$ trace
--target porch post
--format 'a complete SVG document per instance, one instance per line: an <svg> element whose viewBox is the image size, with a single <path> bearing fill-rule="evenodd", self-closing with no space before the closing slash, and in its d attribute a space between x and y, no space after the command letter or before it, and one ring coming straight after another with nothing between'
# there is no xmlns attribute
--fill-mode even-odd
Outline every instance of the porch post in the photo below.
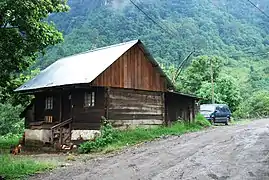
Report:
<svg viewBox="0 0 269 180"><path fill-rule="evenodd" d="M59 122L62 122L62 94L60 91L59 105Z"/></svg>

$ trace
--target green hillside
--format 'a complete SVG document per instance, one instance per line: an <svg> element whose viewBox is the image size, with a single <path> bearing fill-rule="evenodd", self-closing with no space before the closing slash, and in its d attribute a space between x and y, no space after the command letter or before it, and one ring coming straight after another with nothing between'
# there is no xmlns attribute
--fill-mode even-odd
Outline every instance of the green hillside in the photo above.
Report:
<svg viewBox="0 0 269 180"><path fill-rule="evenodd" d="M183 57L189 51L195 47L198 49L200 54L217 55L238 60L245 58L256 60L267 58L267 54L269 39L268 33L269 29L268 24L269 20L246 1L245 2L232 0L190 0L176 1L170 0L148 1L134 1L149 15L159 23L164 24L165 29L169 28L175 35L172 36L151 21L127 0L101 1L93 0L69 0L69 4L71 8L70 12L50 16L49 20L55 22L56 26L65 34L65 42L49 50L47 54L38 65L44 67L60 57L65 56L97 47L139 38L147 45L159 62L165 63L169 62L174 63L182 53ZM261 5L265 11L269 8L265 1L260 1Z"/></svg>
<svg viewBox="0 0 269 180"><path fill-rule="evenodd" d="M234 82L238 85L242 98L249 98L253 92L260 90L269 90L269 19L246 0L239 1L235 0L160 0L156 1L152 0L132 0L158 24L153 22L133 5L129 0L68 0L71 9L68 13L52 14L48 20L54 22L59 30L63 32L65 41L62 43L48 49L46 54L34 66L44 68L59 58L91 49L135 39L141 39L149 49L157 61L171 73L171 69L175 69L191 50L196 49L196 52L192 58L203 56L216 56L223 59L224 65L219 76L228 74L235 78ZM257 7L269 15L269 3L265 0L253 0ZM191 93L199 94L199 92L188 91L184 84L184 77L187 72L183 71L178 83L181 91Z"/></svg>

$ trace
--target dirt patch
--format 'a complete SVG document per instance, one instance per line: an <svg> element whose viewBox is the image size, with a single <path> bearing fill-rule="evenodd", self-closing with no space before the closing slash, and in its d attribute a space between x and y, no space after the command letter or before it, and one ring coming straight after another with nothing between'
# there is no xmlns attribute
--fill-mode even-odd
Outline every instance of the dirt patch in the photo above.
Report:
<svg viewBox="0 0 269 180"><path fill-rule="evenodd" d="M79 158L69 166L57 169L49 173L42 174L29 178L32 179L54 180L61 179L138 179L144 180L149 179L203 179L223 180L230 179L236 180L243 179L269 179L269 137L269 120L264 120L254 121L248 124L232 126L220 126L204 131L186 134L179 137L177 136L170 137L156 141L145 143L139 146L127 149L120 153L112 154L105 156L94 157L78 156Z"/></svg>

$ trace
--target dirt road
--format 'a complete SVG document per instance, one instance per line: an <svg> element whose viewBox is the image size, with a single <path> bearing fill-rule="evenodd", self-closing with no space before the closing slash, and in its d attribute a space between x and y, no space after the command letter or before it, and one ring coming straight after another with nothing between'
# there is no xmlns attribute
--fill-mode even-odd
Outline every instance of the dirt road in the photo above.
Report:
<svg viewBox="0 0 269 180"><path fill-rule="evenodd" d="M134 147L129 149L118 155L92 160L69 167L56 170L49 174L44 174L31 179L53 180L62 179L69 180L67 179L116 180L127 180L132 179L136 180L157 179L177 179L220 180L230 179L237 180L255 179L260 180L269 180L269 118L264 120L254 121L246 125L226 126L219 126L205 131L187 134L177 137L173 137L153 142L147 143L139 147Z"/></svg>

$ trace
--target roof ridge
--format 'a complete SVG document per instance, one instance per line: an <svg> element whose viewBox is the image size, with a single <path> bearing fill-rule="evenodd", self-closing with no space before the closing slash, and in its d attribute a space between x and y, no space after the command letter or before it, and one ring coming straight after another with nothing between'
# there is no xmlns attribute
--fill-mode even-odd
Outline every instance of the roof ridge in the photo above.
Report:
<svg viewBox="0 0 269 180"><path fill-rule="evenodd" d="M135 40L133 40L120 43L106 46L101 47L90 50L89 50L82 52L78 53L68 56L60 58L57 60L55 62L59 60L63 60L67 58L76 56L84 54L91 52L93 52L101 50L108 49L114 47L120 46L133 43L135 42L139 42L139 39Z"/></svg>

